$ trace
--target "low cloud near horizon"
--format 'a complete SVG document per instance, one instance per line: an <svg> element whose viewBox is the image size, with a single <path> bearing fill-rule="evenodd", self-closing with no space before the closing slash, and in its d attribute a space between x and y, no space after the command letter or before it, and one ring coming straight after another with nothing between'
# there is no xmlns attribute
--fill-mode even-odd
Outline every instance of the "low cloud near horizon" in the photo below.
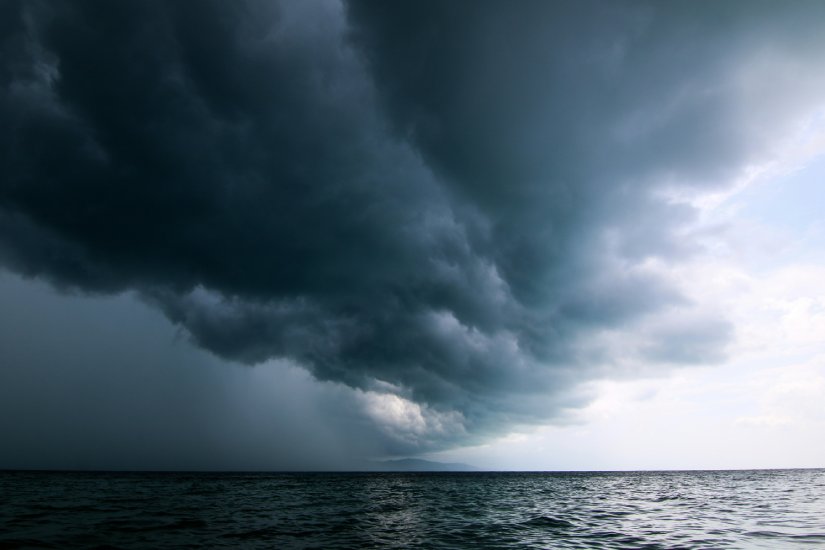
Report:
<svg viewBox="0 0 825 550"><path fill-rule="evenodd" d="M125 429L148 434L145 463L157 464L166 448L186 449L172 465L191 464L223 447L249 450L207 462L209 467L291 467L330 451L340 462L362 456L412 455L481 442L519 426L562 423L592 400L585 385L595 380L657 376L685 367L725 362L737 328L725 309L676 275L682 265L713 254L706 235L726 228L703 225L701 199L731 192L779 154L824 105L825 83L819 67L825 6L819 3L730 2L719 4L636 2L382 2L313 0L308 2L10 1L0 6L0 115L6 127L0 138L0 266L6 270L7 329L27 306L24 278L43 281L72 297L56 299L80 318L119 319L135 334L179 331L195 348L161 351L142 362L133 339L119 345L78 336L77 357L37 357L36 343L9 342L0 359L25 412L26 391L39 396L37 379L68 380L82 373L78 403L122 383L137 387L136 409L177 371L188 389L180 402L168 395L156 412L137 415L135 425L101 428L101 435ZM183 434L202 421L207 436L171 443L161 425L181 413ZM123 455L92 463L136 466L142 455L124 442ZM22 418L3 429L19 438L38 420ZM10 461L17 465L49 448L32 445ZM79 413L72 429L104 420ZM232 436L238 422L250 430Z"/></svg>

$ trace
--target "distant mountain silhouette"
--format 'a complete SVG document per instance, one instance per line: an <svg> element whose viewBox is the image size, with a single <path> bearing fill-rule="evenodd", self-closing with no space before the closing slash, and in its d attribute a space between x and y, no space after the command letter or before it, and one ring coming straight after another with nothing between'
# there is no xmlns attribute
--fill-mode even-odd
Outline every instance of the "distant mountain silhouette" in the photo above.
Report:
<svg viewBox="0 0 825 550"><path fill-rule="evenodd" d="M459 463L446 463L414 458L406 458L402 459L381 461L369 461L368 466L369 470L382 471L418 471L425 472L448 471L452 472L457 471L476 471L479 469L469 464Z"/></svg>

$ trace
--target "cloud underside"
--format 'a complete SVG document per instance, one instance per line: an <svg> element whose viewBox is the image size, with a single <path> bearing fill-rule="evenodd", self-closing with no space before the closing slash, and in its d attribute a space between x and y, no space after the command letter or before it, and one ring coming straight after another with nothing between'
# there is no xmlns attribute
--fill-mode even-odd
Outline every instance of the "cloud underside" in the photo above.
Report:
<svg viewBox="0 0 825 550"><path fill-rule="evenodd" d="M0 262L17 272L92 294L132 290L186 330L196 344L226 359L252 365L274 358L290 358L318 378L363 390L368 408L381 418L410 416L433 448L529 422L552 419L586 399L576 387L590 378L721 360L734 330L722 314L667 277L668 269L704 251L690 232L698 211L664 192L677 188L696 193L725 189L809 114L823 88L809 69L820 40L821 5L612 3L374 2L54 2L4 2L0 86L2 174L0 181Z"/></svg>

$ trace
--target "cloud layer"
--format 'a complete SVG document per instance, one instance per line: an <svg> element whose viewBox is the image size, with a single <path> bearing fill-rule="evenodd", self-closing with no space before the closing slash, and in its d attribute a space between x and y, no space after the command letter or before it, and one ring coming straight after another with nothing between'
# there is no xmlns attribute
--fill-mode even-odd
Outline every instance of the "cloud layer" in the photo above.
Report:
<svg viewBox="0 0 825 550"><path fill-rule="evenodd" d="M56 2L3 3L0 115L7 125L0 139L0 262L17 272L90 293L133 291L184 329L198 345L226 359L248 364L288 357L317 377L385 397L366 408L429 448L556 416L586 399L575 388L583 380L661 366L714 362L722 358L733 328L713 306L691 299L661 268L703 251L691 232L697 208L671 199L676 188L691 193L724 189L764 157L815 108L823 85L806 71L818 48L822 6L815 3L782 8L769 4L694 5L523 2L516 9L503 3L372 2Z"/></svg>

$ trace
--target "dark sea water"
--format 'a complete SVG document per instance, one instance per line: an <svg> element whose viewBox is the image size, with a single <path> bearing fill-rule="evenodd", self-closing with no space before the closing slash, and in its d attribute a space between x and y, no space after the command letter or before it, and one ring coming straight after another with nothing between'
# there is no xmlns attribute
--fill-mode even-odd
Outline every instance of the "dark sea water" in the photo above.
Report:
<svg viewBox="0 0 825 550"><path fill-rule="evenodd" d="M771 471L652 472L626 473L387 473L313 474L49 473L0 472L0 547L89 547L158 548L182 546L264 548L352 548L375 547L424 548L808 548L825 547L825 470L779 470Z"/></svg>

